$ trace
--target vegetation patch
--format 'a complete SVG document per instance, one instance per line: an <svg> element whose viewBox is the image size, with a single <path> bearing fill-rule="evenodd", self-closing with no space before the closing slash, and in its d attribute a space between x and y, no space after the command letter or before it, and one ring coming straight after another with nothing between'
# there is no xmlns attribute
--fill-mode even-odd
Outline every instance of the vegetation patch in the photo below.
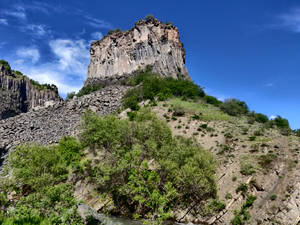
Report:
<svg viewBox="0 0 300 225"><path fill-rule="evenodd" d="M66 99L71 99L75 97L75 96L80 97L85 96L83 95L87 95L93 92L100 90L102 87L102 85L100 84L95 84L93 85L87 85L81 88L77 94L74 92L68 93Z"/></svg>
<svg viewBox="0 0 300 225"><path fill-rule="evenodd" d="M251 195L249 197L248 195L246 202L244 203L239 211L235 210L234 215L234 217L232 221L231 222L232 225L242 225L247 224L246 222L250 219L250 215L248 211L247 210L252 207L254 202L256 199L256 197Z"/></svg>
<svg viewBox="0 0 300 225"><path fill-rule="evenodd" d="M216 197L216 185L214 180L215 162L211 154L195 144L192 140L181 137L176 138L172 137L171 132L165 123L161 121L147 110L143 109L137 113L132 121L125 120L121 120L113 116L109 116L102 118L90 112L86 113L83 118L81 142L84 146L96 149L97 155L106 155L99 163L92 166L89 176L92 180L101 194L105 193L112 198L118 214L134 217L139 217L162 221L173 217L171 212L175 208L183 208L195 203L199 204L207 199Z"/></svg>
<svg viewBox="0 0 300 225"><path fill-rule="evenodd" d="M139 74L135 76L127 81L127 85L136 86L128 91L125 95L123 102L125 107L134 110L139 110L138 103L144 100L149 100L154 101L156 98L160 101L165 100L172 97L180 97L184 99L196 99L205 95L205 94L202 88L190 81L185 79L175 79L170 77L166 78L162 78L161 76L154 74L150 71L152 70L151 66L148 66L145 71L140 71Z"/></svg>
<svg viewBox="0 0 300 225"><path fill-rule="evenodd" d="M200 119L200 120L205 121L232 121L232 117L224 113L218 108L208 104L203 104L192 101L185 101L181 99L177 98L173 98L168 101L168 104L178 107L180 107L184 109L186 113L199 115Z"/></svg>
<svg viewBox="0 0 300 225"><path fill-rule="evenodd" d="M73 164L80 160L82 153L81 145L73 138L64 138L55 146L21 145L9 155L8 162L4 168L4 173L11 175L2 177L0 181L0 192L2 197L0 200L0 218L1 224L82 224L81 219L77 213L76 208L76 201L73 196L72 187L67 181L68 174ZM13 199L7 200L7 194L13 195Z"/></svg>

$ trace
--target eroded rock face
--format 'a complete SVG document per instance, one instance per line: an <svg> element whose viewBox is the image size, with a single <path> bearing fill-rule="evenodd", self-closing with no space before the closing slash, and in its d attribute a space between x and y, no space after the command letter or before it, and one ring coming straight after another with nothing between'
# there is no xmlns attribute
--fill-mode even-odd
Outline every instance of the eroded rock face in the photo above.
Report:
<svg viewBox="0 0 300 225"><path fill-rule="evenodd" d="M35 107L39 106L43 106L47 101L62 101L58 93L56 86L53 85L48 88L43 88L33 84L28 77L19 74L7 68L0 64L0 119L3 119L17 115L24 112L27 112Z"/></svg>
<svg viewBox="0 0 300 225"><path fill-rule="evenodd" d="M185 51L179 37L178 29L174 26L165 24L155 19L149 19L146 21L142 20L138 21L132 29L127 31L117 31L105 37L99 41L91 43L90 54L90 66L89 64L87 79L84 85L101 81L117 79L115 77L129 76L136 71L140 69L144 69L147 65L153 65L153 71L163 76L170 76L177 78L180 76L190 79L188 72L185 66Z"/></svg>

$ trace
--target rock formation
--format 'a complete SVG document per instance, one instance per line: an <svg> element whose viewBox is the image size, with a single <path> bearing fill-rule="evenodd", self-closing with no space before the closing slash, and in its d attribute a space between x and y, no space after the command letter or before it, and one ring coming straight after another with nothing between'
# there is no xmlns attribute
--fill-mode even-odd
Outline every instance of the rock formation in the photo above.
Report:
<svg viewBox="0 0 300 225"><path fill-rule="evenodd" d="M37 108L29 112L18 115L14 117L8 118L0 121L0 168L2 159L8 150L21 143L29 143L48 144L55 143L64 136L72 135L80 121L81 114L88 109L98 113L100 115L110 114L117 110L121 105L121 99L128 87L122 86L110 86L104 88L100 91L67 101L57 102L53 105Z"/></svg>
<svg viewBox="0 0 300 225"><path fill-rule="evenodd" d="M88 69L88 73L85 85L97 82L101 82L109 80L117 80L125 76L129 76L139 69L145 69L146 65L151 65L153 72L157 73L163 76L171 76L175 78L182 77L190 79L188 72L185 66L185 51L179 37L178 29L174 26L170 24L165 24L151 17L150 19L138 21L132 29L123 32L119 30L114 31L100 40L92 43L90 50L90 64Z"/></svg>
<svg viewBox="0 0 300 225"><path fill-rule="evenodd" d="M61 98L59 97L57 87L53 85L41 85L25 76L21 72L11 70L10 65L6 62L1 60L0 65L0 119L3 119L20 114L20 113L27 112L35 107L39 106L43 106L47 101L61 101Z"/></svg>

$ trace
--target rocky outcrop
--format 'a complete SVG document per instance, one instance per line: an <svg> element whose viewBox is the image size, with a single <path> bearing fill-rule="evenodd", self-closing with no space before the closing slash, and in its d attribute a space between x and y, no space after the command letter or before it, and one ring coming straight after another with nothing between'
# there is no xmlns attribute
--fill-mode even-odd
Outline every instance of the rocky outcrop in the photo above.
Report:
<svg viewBox="0 0 300 225"><path fill-rule="evenodd" d="M117 110L121 105L121 100L123 95L128 88L124 86L111 86L104 88L100 91L78 98L73 99L65 102L56 102L55 104L15 116L4 120L0 120L0 157L5 155L8 150L17 145L23 143L27 143L50 144L55 143L64 136L72 135L80 121L81 114L88 109L98 113L100 115L110 114ZM0 160L0 166L1 164L1 158Z"/></svg>
<svg viewBox="0 0 300 225"><path fill-rule="evenodd" d="M163 76L170 76L175 78L182 77L190 79L188 72L185 66L185 51L179 37L178 29L174 26L170 24L165 24L151 17L150 19L138 21L132 29L123 32L118 29L100 40L92 43L90 49L90 61L87 78L85 84L85 85L97 82L103 82L109 80L118 80L120 77L129 76L139 69L145 69L147 65L151 65L153 72L157 73Z"/></svg>
<svg viewBox="0 0 300 225"><path fill-rule="evenodd" d="M35 107L39 106L43 106L47 101L62 101L58 93L57 87L53 85L41 85L25 76L19 72L15 71L12 71L7 63L4 65L0 63L0 119L3 119L17 115L21 113L27 112Z"/></svg>

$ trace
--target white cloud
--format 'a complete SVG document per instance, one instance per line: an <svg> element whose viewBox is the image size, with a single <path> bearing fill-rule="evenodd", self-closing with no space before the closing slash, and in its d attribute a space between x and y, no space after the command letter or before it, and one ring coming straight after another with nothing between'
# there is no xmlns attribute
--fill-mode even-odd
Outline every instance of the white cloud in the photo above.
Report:
<svg viewBox="0 0 300 225"><path fill-rule="evenodd" d="M7 19L0 18L0 24L4 25L8 25L8 23Z"/></svg>
<svg viewBox="0 0 300 225"><path fill-rule="evenodd" d="M28 48L26 52L25 49L20 49L17 53L18 56L23 56L23 58L18 60L14 60L15 67L31 78L40 82L40 83L44 83L55 84L58 88L60 93L64 97L68 93L74 91L78 91L82 86L83 81L86 77L87 70L89 62L89 45L88 41L81 39L76 40L68 39L54 39L49 42L49 46L54 58L53 60L48 62L44 63L35 64L33 59L30 64L29 62L22 59L28 59L29 56L35 54Z"/></svg>
<svg viewBox="0 0 300 225"><path fill-rule="evenodd" d="M53 53L54 53L57 59L57 63L59 67L62 71L79 75L85 78L88 63L89 59L89 49L88 45L86 41L82 39L78 40L62 39L57 39L56 40L52 40L49 44Z"/></svg>
<svg viewBox="0 0 300 225"><path fill-rule="evenodd" d="M283 14L278 17L280 19L280 23L279 26L287 29L293 32L299 33L300 31L300 8L295 8L291 10L289 11L291 12Z"/></svg>
<svg viewBox="0 0 300 225"><path fill-rule="evenodd" d="M100 32L95 32L91 34L91 38L94 40L99 40L103 38L103 34Z"/></svg>
<svg viewBox="0 0 300 225"><path fill-rule="evenodd" d="M31 31L33 35L40 37L44 36L44 35L49 32L48 31L45 25L41 24L29 24L25 26L24 29L25 30Z"/></svg>
<svg viewBox="0 0 300 225"><path fill-rule="evenodd" d="M7 10L3 11L4 14L8 16L14 17L18 19L25 20L27 19L27 17L24 7L20 6L16 6L13 10Z"/></svg>
<svg viewBox="0 0 300 225"><path fill-rule="evenodd" d="M85 20L86 18L86 23L95 28L112 28L111 24L103 20L98 19L86 14L84 16Z"/></svg>
<svg viewBox="0 0 300 225"><path fill-rule="evenodd" d="M39 60L40 56L39 50L37 48L31 47L32 48L28 47L30 48L24 48L18 49L16 53L17 55L18 56L24 59L29 59L33 62L31 63L35 63Z"/></svg>
<svg viewBox="0 0 300 225"><path fill-rule="evenodd" d="M274 115L271 115L270 118L270 120L273 120L278 117Z"/></svg>

